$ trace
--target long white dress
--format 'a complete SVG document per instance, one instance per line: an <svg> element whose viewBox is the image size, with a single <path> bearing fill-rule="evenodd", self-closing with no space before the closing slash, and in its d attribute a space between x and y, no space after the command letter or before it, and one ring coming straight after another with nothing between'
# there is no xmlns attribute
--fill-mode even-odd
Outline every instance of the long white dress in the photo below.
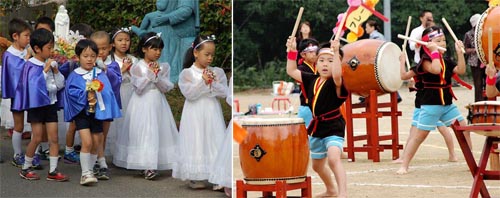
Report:
<svg viewBox="0 0 500 198"><path fill-rule="evenodd" d="M122 133L122 129L124 125L124 116L116 119L111 123L106 140L106 146L105 155L109 155L115 152L115 144L118 133ZM126 114L127 107L131 97L134 90L133 86L131 83L131 77L128 71L122 74L122 83L120 87L120 96L122 107L121 111L122 115ZM114 60L119 64L120 70L123 66L123 59L113 54L109 56L114 56ZM126 56L132 60L132 65L137 64L138 60L137 58L131 55Z"/></svg>
<svg viewBox="0 0 500 198"><path fill-rule="evenodd" d="M176 149L176 145L178 141L178 131L169 105L164 94L175 86L169 81L170 66L166 63L160 63L161 69L157 77L148 67L144 60L140 60L130 71L131 77L131 82L134 87L134 91L124 117L124 123L122 131L117 135L115 152L113 154L113 163L118 166L129 169L148 170L162 170L171 169L177 154Z"/></svg>
<svg viewBox="0 0 500 198"><path fill-rule="evenodd" d="M226 129L220 103L218 98L225 98L227 90L227 79L224 72L221 68L208 67L215 73L216 79L210 86L206 85L202 77L203 70L193 65L189 68L184 69L179 76L179 88L186 99L184 105L180 124L179 135L179 162L175 164L172 175L175 178L183 180L208 180L210 174L213 170L211 168L218 152L218 149L222 142L224 134Z"/></svg>
<svg viewBox="0 0 500 198"><path fill-rule="evenodd" d="M219 151L215 160L212 166L212 171L210 175L209 182L211 183L230 188L232 187L232 128L232 118L226 129L223 141L221 145L219 145ZM232 106L232 78L230 78L229 85L227 92L226 103Z"/></svg>

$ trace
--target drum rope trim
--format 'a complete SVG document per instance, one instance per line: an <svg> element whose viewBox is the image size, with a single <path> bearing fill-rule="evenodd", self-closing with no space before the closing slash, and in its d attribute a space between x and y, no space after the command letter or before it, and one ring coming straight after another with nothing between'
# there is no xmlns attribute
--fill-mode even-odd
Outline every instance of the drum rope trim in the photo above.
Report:
<svg viewBox="0 0 500 198"><path fill-rule="evenodd" d="M378 71L378 67L379 67L377 63L378 63L379 59L379 55L381 51L381 49L389 42L384 42L381 46L377 48L376 54L375 57L374 70L375 78L379 87L385 92L388 93L391 91L386 90L383 86L381 81L380 80L379 72Z"/></svg>
<svg viewBox="0 0 500 198"><path fill-rule="evenodd" d="M287 183L299 183L305 181L305 178L306 180L307 176L298 176L296 177L292 177L274 178L244 178L245 181L250 184L259 184L263 185L270 184L274 184L274 182L279 181L287 181Z"/></svg>
<svg viewBox="0 0 500 198"><path fill-rule="evenodd" d="M240 126L245 127L263 127L278 126L287 126L292 125L305 124L302 122L298 123L294 123L278 124L254 124L256 125L243 124Z"/></svg>

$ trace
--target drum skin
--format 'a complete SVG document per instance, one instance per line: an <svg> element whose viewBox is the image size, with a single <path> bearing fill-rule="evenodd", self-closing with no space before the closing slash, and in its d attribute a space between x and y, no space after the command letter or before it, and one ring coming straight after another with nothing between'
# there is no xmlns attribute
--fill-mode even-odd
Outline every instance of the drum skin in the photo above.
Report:
<svg viewBox="0 0 500 198"><path fill-rule="evenodd" d="M488 8L481 16L479 21L477 26L476 24L475 35L474 40L477 53L480 60L483 64L487 65L489 60L488 53L489 55L488 48L488 29L491 28L492 30L492 38L493 60L494 64L498 70L500 67L500 10L500 6L495 6L497 7Z"/></svg>
<svg viewBox="0 0 500 198"><path fill-rule="evenodd" d="M245 179L253 179L272 180L276 178L305 177L307 172L309 157L309 149L307 132L302 120L302 123L290 124L278 124L273 126L272 124L258 125L248 125L242 124L242 127L246 129L248 134L239 147L240 163ZM260 157L258 160L255 156Z"/></svg>
<svg viewBox="0 0 500 198"><path fill-rule="evenodd" d="M397 91L402 84L402 81L400 76L399 59L401 51L394 43L371 39L364 39L346 45L342 48L344 55L342 59L343 81L345 87L350 92L364 97L369 96L370 90L375 90L378 95Z"/></svg>

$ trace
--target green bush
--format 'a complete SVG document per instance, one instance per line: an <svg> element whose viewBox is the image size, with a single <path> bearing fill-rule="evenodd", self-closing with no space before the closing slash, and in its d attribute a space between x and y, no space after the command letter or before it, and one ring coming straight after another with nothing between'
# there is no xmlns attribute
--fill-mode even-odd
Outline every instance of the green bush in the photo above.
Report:
<svg viewBox="0 0 500 198"><path fill-rule="evenodd" d="M289 82L293 81L286 73L286 62L279 60L274 60L266 63L263 69L258 70L256 66L247 66L243 64L236 66L233 70L238 71L233 74L234 87L234 91L240 91L249 89L260 88L268 88L272 87L272 82L279 80L289 81Z"/></svg>

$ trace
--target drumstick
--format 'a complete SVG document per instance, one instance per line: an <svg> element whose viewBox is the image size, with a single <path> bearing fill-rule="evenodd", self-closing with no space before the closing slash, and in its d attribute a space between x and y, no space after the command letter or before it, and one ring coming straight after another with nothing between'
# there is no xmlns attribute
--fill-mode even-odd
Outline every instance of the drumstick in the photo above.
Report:
<svg viewBox="0 0 500 198"><path fill-rule="evenodd" d="M442 21L443 23L446 27L450 33L456 43L458 42L458 40L456 36L451 28L448 23L446 19L443 16ZM465 53L465 49L462 47L461 46L462 53Z"/></svg>
<svg viewBox="0 0 500 198"><path fill-rule="evenodd" d="M428 45L428 42L420 41L422 40L415 39L399 34L398 33L398 38L403 39L409 40L420 44L422 45L426 45L424 46ZM437 46L437 47L439 50L446 51L446 48L441 47Z"/></svg>
<svg viewBox="0 0 500 198"><path fill-rule="evenodd" d="M291 36L295 36L302 16L304 8L302 7L300 7L298 15L296 19L296 20Z"/></svg>
<svg viewBox="0 0 500 198"><path fill-rule="evenodd" d="M338 39L340 35L342 30L347 17L347 12L345 12L339 25L336 33L335 36L334 40Z"/></svg>
<svg viewBox="0 0 500 198"><path fill-rule="evenodd" d="M408 16L407 26L406 27L405 36L408 36L411 23L412 17L410 16ZM407 53L406 52L406 49L407 41L405 38L402 48L403 48L403 52ZM406 57L406 64L407 68L410 68L409 60L407 54L405 55Z"/></svg>
<svg viewBox="0 0 500 198"><path fill-rule="evenodd" d="M300 22L303 12L304 8L302 7L300 7L298 15L296 19L294 27L292 32L291 37L294 37L295 36ZM287 49L287 53L289 50L290 49Z"/></svg>
<svg viewBox="0 0 500 198"><path fill-rule="evenodd" d="M493 58L492 40L492 29L490 26L488 29L488 66L494 67Z"/></svg>

